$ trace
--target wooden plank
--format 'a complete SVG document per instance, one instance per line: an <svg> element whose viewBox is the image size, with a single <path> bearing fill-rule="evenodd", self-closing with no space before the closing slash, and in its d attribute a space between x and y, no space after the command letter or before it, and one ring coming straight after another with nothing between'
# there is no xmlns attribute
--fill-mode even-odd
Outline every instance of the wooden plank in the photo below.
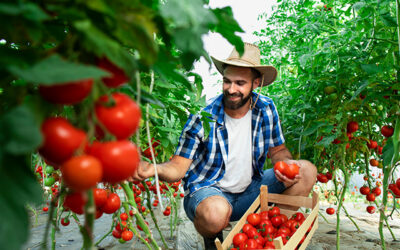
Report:
<svg viewBox="0 0 400 250"><path fill-rule="evenodd" d="M253 203L248 209L246 212L238 222L228 235L224 241L223 240L222 247L223 249L227 249L231 244L234 236L235 235L240 232L240 231L245 223L246 223L247 217L250 213L252 213L257 210L260 205L260 194Z"/></svg>
<svg viewBox="0 0 400 250"><path fill-rule="evenodd" d="M317 217L311 230L302 244L299 249L300 250L305 250L308 245L312 237L319 225L318 224L318 217Z"/></svg>
<svg viewBox="0 0 400 250"><path fill-rule="evenodd" d="M260 188L260 210L263 211L268 211L268 187L266 185L262 185Z"/></svg>
<svg viewBox="0 0 400 250"><path fill-rule="evenodd" d="M277 237L279 238L276 238L273 240L275 248L276 249L283 249L284 245L283 244L282 238L281 237Z"/></svg>
<svg viewBox="0 0 400 250"><path fill-rule="evenodd" d="M286 243L285 247L287 247L287 249L295 249L303 237L304 236L314 220L317 218L319 207L319 205L318 202L310 214L307 218L298 229L292 236L288 242Z"/></svg>
<svg viewBox="0 0 400 250"><path fill-rule="evenodd" d="M278 204L287 205L298 207L313 208L312 199L311 199L307 197L298 196L294 196L279 194L274 194L270 193L268 196L269 202L278 203Z"/></svg>
<svg viewBox="0 0 400 250"><path fill-rule="evenodd" d="M222 244L221 243L219 239L217 237L215 240L215 243L217 250L223 250Z"/></svg>

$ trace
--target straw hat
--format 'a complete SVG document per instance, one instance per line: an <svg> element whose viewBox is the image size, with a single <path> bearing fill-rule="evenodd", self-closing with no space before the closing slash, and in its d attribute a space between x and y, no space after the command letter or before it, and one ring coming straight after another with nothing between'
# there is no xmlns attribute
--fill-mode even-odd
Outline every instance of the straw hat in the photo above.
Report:
<svg viewBox="0 0 400 250"><path fill-rule="evenodd" d="M225 64L242 67L249 67L253 68L257 70L261 73L262 77L260 77L264 79L262 86L266 86L272 83L276 79L277 75L277 70L273 66L261 65L260 62L260 50L258 46L248 43L244 43L244 52L241 58L238 53L234 47L229 57L225 60L221 60L214 58L212 55L211 58L219 72L223 75L223 65Z"/></svg>

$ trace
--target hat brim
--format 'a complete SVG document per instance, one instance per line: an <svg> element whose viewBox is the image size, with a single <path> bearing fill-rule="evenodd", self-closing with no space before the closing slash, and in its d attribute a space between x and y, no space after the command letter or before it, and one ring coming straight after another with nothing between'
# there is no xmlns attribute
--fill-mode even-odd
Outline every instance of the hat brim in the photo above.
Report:
<svg viewBox="0 0 400 250"><path fill-rule="evenodd" d="M263 87L264 87L271 84L276 79L277 75L277 71L275 67L267 65L254 65L241 61L221 60L215 58L215 57L211 56L211 58L218 71L223 75L223 66L224 64L236 66L241 67L249 67L253 68L257 70L264 76Z"/></svg>

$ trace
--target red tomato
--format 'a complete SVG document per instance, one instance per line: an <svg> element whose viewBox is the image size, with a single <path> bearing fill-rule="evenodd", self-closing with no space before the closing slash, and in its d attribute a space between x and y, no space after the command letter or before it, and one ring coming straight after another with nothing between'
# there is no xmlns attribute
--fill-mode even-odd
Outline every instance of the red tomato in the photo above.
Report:
<svg viewBox="0 0 400 250"><path fill-rule="evenodd" d="M298 221L297 220L294 224L293 222L290 228L291 232L294 233L298 230L301 225L302 224Z"/></svg>
<svg viewBox="0 0 400 250"><path fill-rule="evenodd" d="M323 174L322 173L318 173L317 176L317 180L322 183L326 183L328 182L328 178Z"/></svg>
<svg viewBox="0 0 400 250"><path fill-rule="evenodd" d="M292 164L288 164L288 166L285 170L285 175L290 179L294 179L296 175L300 174L299 173L299 166L293 163Z"/></svg>
<svg viewBox="0 0 400 250"><path fill-rule="evenodd" d="M385 125L385 127L384 125L381 129L381 134L386 137L390 137L392 136L394 132L394 128L390 126Z"/></svg>
<svg viewBox="0 0 400 250"><path fill-rule="evenodd" d="M247 218L248 223L254 226L255 227L256 227L260 224L261 220L261 218L259 214L255 213L252 213L248 215Z"/></svg>
<svg viewBox="0 0 400 250"><path fill-rule="evenodd" d="M120 214L120 218L122 221L126 221L128 218L128 214L126 213L122 213Z"/></svg>
<svg viewBox="0 0 400 250"><path fill-rule="evenodd" d="M376 198L374 193L370 193L368 194L367 194L366 198L367 200L372 202L375 201L375 197Z"/></svg>
<svg viewBox="0 0 400 250"><path fill-rule="evenodd" d="M103 214L103 211L100 209L96 208L96 210L95 219L96 219L100 218Z"/></svg>
<svg viewBox="0 0 400 250"><path fill-rule="evenodd" d="M104 96L100 97L95 106L95 112L97 117L99 121L111 134L115 135L118 140L128 139L137 129L139 125L141 117L141 111L138 105L128 96L124 94L120 93L113 93L112 96L112 100L109 100L108 96ZM110 102L112 103L115 105L110 105Z"/></svg>
<svg viewBox="0 0 400 250"><path fill-rule="evenodd" d="M333 208L327 208L326 211L327 214L332 215L335 213L335 209Z"/></svg>
<svg viewBox="0 0 400 250"><path fill-rule="evenodd" d="M45 85L39 85L39 91L42 97L46 100L53 103L59 104L70 105L75 104L80 102L84 99L90 94L92 87L93 83L93 79L88 79L84 80L81 80L54 85L49 86Z"/></svg>
<svg viewBox="0 0 400 250"><path fill-rule="evenodd" d="M359 127L358 123L355 121L350 121L347 125L347 132L349 133L353 133L357 131Z"/></svg>
<svg viewBox="0 0 400 250"><path fill-rule="evenodd" d="M264 249L275 249L275 246L273 241L266 241L264 245Z"/></svg>
<svg viewBox="0 0 400 250"><path fill-rule="evenodd" d="M120 232L122 232L128 229L128 226L126 221L121 221L121 224L119 221L115 227L115 229L119 231Z"/></svg>
<svg viewBox="0 0 400 250"><path fill-rule="evenodd" d="M275 216L270 219L272 224L273 224L274 227L278 227L283 223L282 218L280 215L277 215Z"/></svg>
<svg viewBox="0 0 400 250"><path fill-rule="evenodd" d="M379 196L381 193L381 189L379 187L375 187L372 191L373 194L374 192L375 196Z"/></svg>
<svg viewBox="0 0 400 250"><path fill-rule="evenodd" d="M247 234L247 233L251 228L255 228L250 224L245 224L242 229L243 232Z"/></svg>
<svg viewBox="0 0 400 250"><path fill-rule="evenodd" d="M165 216L169 216L171 212L171 210L170 209L166 209L166 211L165 209L163 213L164 215Z"/></svg>
<svg viewBox="0 0 400 250"><path fill-rule="evenodd" d="M50 209L46 206L41 209L45 212L46 212Z"/></svg>
<svg viewBox="0 0 400 250"><path fill-rule="evenodd" d="M68 187L75 191L84 191L95 186L96 186L97 182L100 182L102 178L102 167L100 161L96 158L92 156L88 155L83 155L79 156L73 157L68 160L64 162L61 168L62 176L63 180Z"/></svg>
<svg viewBox="0 0 400 250"><path fill-rule="evenodd" d="M133 237L133 232L128 230L124 231L123 231L121 235L122 239L125 241L130 241Z"/></svg>
<svg viewBox="0 0 400 250"><path fill-rule="evenodd" d="M100 208L106 203L108 196L107 190L98 188L94 188L93 191L94 201L97 208Z"/></svg>
<svg viewBox="0 0 400 250"><path fill-rule="evenodd" d="M399 177L396 181L396 185L398 189L399 188L400 190L400 179Z"/></svg>
<svg viewBox="0 0 400 250"><path fill-rule="evenodd" d="M265 241L261 234L257 233L257 234L254 238L258 244L259 246L263 246Z"/></svg>
<svg viewBox="0 0 400 250"><path fill-rule="evenodd" d="M364 195L366 195L370 193L370 188L366 186L364 186L360 188L360 193Z"/></svg>
<svg viewBox="0 0 400 250"><path fill-rule="evenodd" d="M279 161L275 163L274 167L274 171L278 171L282 174L286 173L285 172L285 170L288 166L288 164L282 161Z"/></svg>
<svg viewBox="0 0 400 250"><path fill-rule="evenodd" d="M292 215L292 218L297 221L300 221L305 219L305 215L304 217L303 213L299 212L296 212L296 213Z"/></svg>
<svg viewBox="0 0 400 250"><path fill-rule="evenodd" d="M371 159L369 163L370 163L371 166L379 166L379 161L375 159Z"/></svg>
<svg viewBox="0 0 400 250"><path fill-rule="evenodd" d="M288 217L284 214L280 214L280 216L282 219L282 224L286 223L288 221Z"/></svg>
<svg viewBox="0 0 400 250"><path fill-rule="evenodd" d="M368 148L371 149L377 148L377 146L378 146L376 141L372 140L369 140L369 143L367 143Z"/></svg>
<svg viewBox="0 0 400 250"><path fill-rule="evenodd" d="M393 192L396 198L399 197L400 197L400 190L397 186L396 184L392 183L393 184L389 184L388 188Z"/></svg>
<svg viewBox="0 0 400 250"><path fill-rule="evenodd" d="M287 227L283 226L282 226L278 229L277 234L283 233L282 232L286 234L286 235L290 235L291 231L291 229ZM297 221L296 223L298 223Z"/></svg>
<svg viewBox="0 0 400 250"><path fill-rule="evenodd" d="M325 175L328 180L331 180L332 178L332 173L329 172L328 171Z"/></svg>
<svg viewBox="0 0 400 250"><path fill-rule="evenodd" d="M121 238L121 232L117 230L113 230L112 233L113 237L118 239Z"/></svg>
<svg viewBox="0 0 400 250"><path fill-rule="evenodd" d="M268 210L268 215L270 219L274 216L276 215L280 215L280 211L279 207L273 206L275 207L270 208L269 212Z"/></svg>
<svg viewBox="0 0 400 250"><path fill-rule="evenodd" d="M234 246L237 247L242 243L246 241L248 238L248 236L244 233L237 233L233 238L233 240L232 241Z"/></svg>
<svg viewBox="0 0 400 250"><path fill-rule="evenodd" d="M117 87L129 81L129 79L126 75L124 71L111 62L105 57L99 59L97 65L98 67L107 71L111 73L111 76L107 77L103 77L102 80L107 87Z"/></svg>
<svg viewBox="0 0 400 250"><path fill-rule="evenodd" d="M265 220L269 220L268 213L268 211L264 211L260 212L260 217L262 221Z"/></svg>
<svg viewBox="0 0 400 250"><path fill-rule="evenodd" d="M286 234L282 232L280 233L275 235L275 238L281 237L282 239L283 244L285 245L287 242L289 238L290 237Z"/></svg>
<svg viewBox="0 0 400 250"><path fill-rule="evenodd" d="M70 224L70 220L66 217L61 219L61 224L64 226L68 226Z"/></svg>
<svg viewBox="0 0 400 250"><path fill-rule="evenodd" d="M375 213L375 209L377 209L373 206L368 206L366 209L368 213L372 214Z"/></svg>
<svg viewBox="0 0 400 250"><path fill-rule="evenodd" d="M253 227L249 229L246 233L247 234L249 238L254 238L258 233L257 229Z"/></svg>
<svg viewBox="0 0 400 250"><path fill-rule="evenodd" d="M74 192L76 193L67 194L64 201L64 207L69 209L73 212L77 214L83 214L84 212L84 206L86 203L87 199L83 197L82 193L78 192Z"/></svg>
<svg viewBox="0 0 400 250"><path fill-rule="evenodd" d="M245 245L246 243L246 248L244 249L259 249L260 247L255 239L250 238L246 241Z"/></svg>
<svg viewBox="0 0 400 250"><path fill-rule="evenodd" d="M44 137L44 142L40 149L39 148L39 153L47 160L56 165L53 167L57 167L65 161L72 157L75 152L78 148L83 147L86 143L86 133L82 130L76 128L71 125L65 118L59 117L52 117L44 121L41 127L41 130Z"/></svg>
<svg viewBox="0 0 400 250"><path fill-rule="evenodd" d="M132 142L125 140L120 141L113 141L101 143L97 142L93 143L89 150L89 154L94 156L99 159L103 167L103 176L102 180L106 182L115 183L122 181L133 175L136 170L139 163L139 155L136 146Z"/></svg>
<svg viewBox="0 0 400 250"><path fill-rule="evenodd" d="M104 213L109 214L111 214L118 210L120 207L121 203L120 199L118 195L114 193L110 193L105 204L104 205L101 209Z"/></svg>

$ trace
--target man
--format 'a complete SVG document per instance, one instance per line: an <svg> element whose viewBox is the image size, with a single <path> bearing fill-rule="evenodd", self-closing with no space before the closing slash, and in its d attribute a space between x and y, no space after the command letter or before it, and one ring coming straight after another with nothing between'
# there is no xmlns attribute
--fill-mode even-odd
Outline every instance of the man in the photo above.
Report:
<svg viewBox="0 0 400 250"><path fill-rule="evenodd" d="M260 65L260 52L258 47L245 42L245 51L241 58L235 49L227 60L219 60L212 57L213 62L223 77L223 94L211 100L211 103L203 110L211 114L210 131L206 136L200 115L190 115L181 135L178 147L174 156L171 161L158 165L158 173L161 180L169 182L176 182L183 178L185 192L184 207L187 215L194 223L196 229L204 238L206 249L215 249L214 240L217 236L222 240L222 230L232 221L239 220L259 194L260 185L268 185L269 192L295 195L308 196L315 182L317 170L313 164L305 160L293 161L291 154L285 146L277 111L273 102L270 98L253 92L254 88L265 86L272 83L276 78L277 72L274 67ZM287 178L283 175L270 169L263 171L263 167L267 157L268 152L273 164L280 160L289 163L296 163L300 168L299 174L292 180ZM153 166L146 162L142 162L134 178L140 180L153 176L155 171Z"/></svg>

